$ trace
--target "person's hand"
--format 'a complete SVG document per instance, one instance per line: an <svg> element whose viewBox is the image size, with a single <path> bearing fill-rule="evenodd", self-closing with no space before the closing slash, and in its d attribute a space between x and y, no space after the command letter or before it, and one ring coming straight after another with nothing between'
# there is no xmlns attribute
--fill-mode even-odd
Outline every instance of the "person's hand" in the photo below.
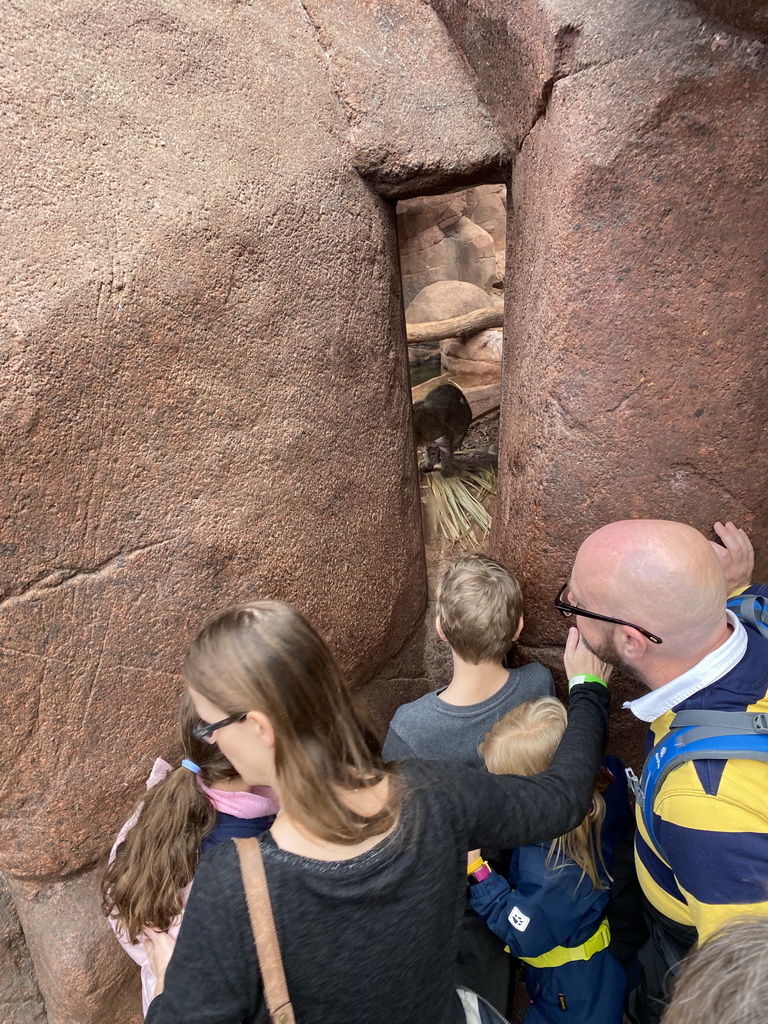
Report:
<svg viewBox="0 0 768 1024"><path fill-rule="evenodd" d="M586 647L576 627L571 627L567 637L564 655L564 664L566 673L569 680L575 676L583 674L595 676L607 682L614 668L599 658Z"/></svg>
<svg viewBox="0 0 768 1024"><path fill-rule="evenodd" d="M176 941L166 932L151 928L146 928L143 943L153 971L157 979L155 995L162 994L166 969L174 951Z"/></svg>
<svg viewBox="0 0 768 1024"><path fill-rule="evenodd" d="M716 522L713 529L723 543L710 542L720 562L726 577L729 594L738 589L746 586L751 583L754 566L754 552L752 544L744 530L736 527L732 522L722 523Z"/></svg>
<svg viewBox="0 0 768 1024"><path fill-rule="evenodd" d="M467 865L468 869L477 859L481 858L481 850L479 849L468 852L467 857Z"/></svg>

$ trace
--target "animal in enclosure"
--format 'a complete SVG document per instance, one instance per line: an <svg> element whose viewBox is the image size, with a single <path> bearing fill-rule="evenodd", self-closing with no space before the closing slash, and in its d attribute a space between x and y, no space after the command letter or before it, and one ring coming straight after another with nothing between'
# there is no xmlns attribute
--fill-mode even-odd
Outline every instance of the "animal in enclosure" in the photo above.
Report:
<svg viewBox="0 0 768 1024"><path fill-rule="evenodd" d="M454 468L453 455L464 439L472 419L472 410L462 390L455 384L448 383L437 386L413 406L414 435L416 446L426 446L426 461L420 467L423 472L435 471L438 461L444 476L452 476Z"/></svg>

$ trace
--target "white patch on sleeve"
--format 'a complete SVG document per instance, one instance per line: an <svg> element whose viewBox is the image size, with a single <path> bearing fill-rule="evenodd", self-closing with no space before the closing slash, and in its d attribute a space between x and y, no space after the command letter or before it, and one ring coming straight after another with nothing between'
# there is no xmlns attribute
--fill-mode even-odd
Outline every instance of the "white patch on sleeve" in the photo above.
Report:
<svg viewBox="0 0 768 1024"><path fill-rule="evenodd" d="M525 931L530 922L530 917L526 916L519 908L514 906L508 917L509 923L517 930L522 932Z"/></svg>

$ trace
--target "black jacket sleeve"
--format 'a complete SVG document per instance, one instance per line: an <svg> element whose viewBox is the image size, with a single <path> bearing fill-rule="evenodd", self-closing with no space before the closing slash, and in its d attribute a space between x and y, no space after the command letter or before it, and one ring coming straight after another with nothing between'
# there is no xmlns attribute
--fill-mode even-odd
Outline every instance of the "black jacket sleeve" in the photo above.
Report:
<svg viewBox="0 0 768 1024"><path fill-rule="evenodd" d="M465 831L468 850L479 848L514 848L546 841L565 834L580 823L588 811L600 762L607 736L609 694L605 687L596 683L586 683L575 687L571 694L567 728L550 767L544 772L530 777L493 775L485 771L452 764L454 801L456 818L454 827L460 832Z"/></svg>

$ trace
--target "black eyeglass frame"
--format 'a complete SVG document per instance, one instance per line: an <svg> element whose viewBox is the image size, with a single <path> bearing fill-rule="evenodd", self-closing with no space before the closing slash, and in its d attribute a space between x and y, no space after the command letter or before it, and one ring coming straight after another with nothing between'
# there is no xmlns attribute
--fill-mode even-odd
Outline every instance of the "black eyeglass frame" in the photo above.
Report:
<svg viewBox="0 0 768 1024"><path fill-rule="evenodd" d="M211 742L211 737L214 732L219 729L235 722L244 720L247 716L247 713L239 713L230 716L216 723L210 724L206 724L202 723L191 731L195 738L202 742L205 741Z"/></svg>
<svg viewBox="0 0 768 1024"><path fill-rule="evenodd" d="M661 638L642 627L634 623L597 613L591 612L570 604L562 600L564 594L571 584L567 582L561 589L554 601L554 606L565 618L576 615L596 620L630 627L635 629L653 643L658 645L663 642Z"/></svg>

